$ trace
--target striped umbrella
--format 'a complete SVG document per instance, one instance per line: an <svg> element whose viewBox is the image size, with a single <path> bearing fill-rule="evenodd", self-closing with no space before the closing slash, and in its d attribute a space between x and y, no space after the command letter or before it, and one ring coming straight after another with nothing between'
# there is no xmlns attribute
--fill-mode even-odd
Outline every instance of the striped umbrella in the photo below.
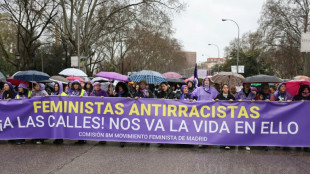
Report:
<svg viewBox="0 0 310 174"><path fill-rule="evenodd" d="M144 70L137 72L133 74L129 77L130 81L138 82L142 81L146 81L149 84L159 84L163 82L165 82L168 80L163 75L158 72L149 70Z"/></svg>
<svg viewBox="0 0 310 174"><path fill-rule="evenodd" d="M306 76L296 76L295 75L294 80L303 80L310 81L310 78Z"/></svg>
<svg viewBox="0 0 310 174"><path fill-rule="evenodd" d="M182 78L182 75L179 74L175 72L167 72L161 75L165 76L167 79L177 79Z"/></svg>

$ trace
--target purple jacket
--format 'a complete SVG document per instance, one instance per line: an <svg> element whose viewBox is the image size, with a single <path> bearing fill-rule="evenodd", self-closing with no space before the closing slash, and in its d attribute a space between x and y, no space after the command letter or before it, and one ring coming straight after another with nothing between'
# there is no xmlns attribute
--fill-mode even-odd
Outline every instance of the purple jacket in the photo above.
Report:
<svg viewBox="0 0 310 174"><path fill-rule="evenodd" d="M209 80L210 81L209 86L201 86L195 89L192 93L192 97L194 98L196 97L198 101L203 100L211 100L215 98L216 98L219 93L215 88L211 86L211 80L207 78L205 78L202 83L203 85L205 80ZM208 88L207 90L205 89Z"/></svg>
<svg viewBox="0 0 310 174"><path fill-rule="evenodd" d="M97 93L94 89L90 95L91 96L96 96L100 97L101 96L108 97L108 95L105 91L100 89Z"/></svg>
<svg viewBox="0 0 310 174"><path fill-rule="evenodd" d="M247 97L243 89L237 93L235 97L236 100L242 99L243 100L250 100L255 99L256 95L256 94L251 91L249 93Z"/></svg>
<svg viewBox="0 0 310 174"><path fill-rule="evenodd" d="M275 101L280 101L278 100L284 101L291 100L293 99L290 93L286 91L284 91L286 92L281 94L280 91L280 87L284 84L286 83L282 83L278 85L277 91L273 94L275 98ZM285 98L282 98L283 97Z"/></svg>

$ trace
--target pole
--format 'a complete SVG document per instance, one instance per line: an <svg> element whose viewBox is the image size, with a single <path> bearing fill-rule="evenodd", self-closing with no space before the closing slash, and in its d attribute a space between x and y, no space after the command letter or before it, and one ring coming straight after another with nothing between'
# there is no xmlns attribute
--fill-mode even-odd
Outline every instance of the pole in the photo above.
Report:
<svg viewBox="0 0 310 174"><path fill-rule="evenodd" d="M78 51L78 69L80 69L80 21L79 19L77 23L78 37L78 49L77 47Z"/></svg>
<svg viewBox="0 0 310 174"><path fill-rule="evenodd" d="M237 45L238 43L237 50L237 73L239 73L239 59L240 45L240 30L239 26L237 22L231 19L222 19L222 21L229 21L233 22L237 25L238 31L238 36Z"/></svg>
<svg viewBox="0 0 310 174"><path fill-rule="evenodd" d="M41 56L42 68L42 72L44 72L44 70L43 67L44 69L43 64L43 56L41 52Z"/></svg>

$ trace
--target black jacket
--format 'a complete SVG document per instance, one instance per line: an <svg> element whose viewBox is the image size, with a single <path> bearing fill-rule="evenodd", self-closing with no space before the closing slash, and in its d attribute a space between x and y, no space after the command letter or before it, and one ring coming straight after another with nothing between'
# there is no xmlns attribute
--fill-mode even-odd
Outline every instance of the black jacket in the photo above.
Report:
<svg viewBox="0 0 310 174"><path fill-rule="evenodd" d="M135 97L145 98L144 96L142 91L140 89L134 94L134 98ZM152 90L148 90L149 96L150 97L145 97L148 98L154 98L154 96L152 92L150 91Z"/></svg>
<svg viewBox="0 0 310 174"><path fill-rule="evenodd" d="M306 100L310 100L310 96L306 97L304 97L300 94L296 95L293 99L294 99L294 101Z"/></svg>
<svg viewBox="0 0 310 174"><path fill-rule="evenodd" d="M172 99L174 98L174 94L173 93L169 88L167 92L161 91L158 93L157 98Z"/></svg>
<svg viewBox="0 0 310 174"><path fill-rule="evenodd" d="M221 93L219 94L218 95L215 99L224 100L231 100L229 99L235 100L235 97L231 94L229 92L227 98L224 97L223 93Z"/></svg>

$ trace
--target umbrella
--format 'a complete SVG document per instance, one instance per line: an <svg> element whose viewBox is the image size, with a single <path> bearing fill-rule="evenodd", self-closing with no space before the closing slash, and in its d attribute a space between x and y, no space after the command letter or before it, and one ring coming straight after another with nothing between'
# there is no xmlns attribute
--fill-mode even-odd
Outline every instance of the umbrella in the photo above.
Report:
<svg viewBox="0 0 310 174"><path fill-rule="evenodd" d="M185 84L184 80L177 78L171 78L166 80L170 83L176 83Z"/></svg>
<svg viewBox="0 0 310 174"><path fill-rule="evenodd" d="M26 71L22 71L18 72L13 75L13 78L16 79L24 81L40 81L47 80L51 77L49 75L43 72L38 71L34 70L30 70Z"/></svg>
<svg viewBox="0 0 310 174"><path fill-rule="evenodd" d="M69 68L62 70L59 74L59 75L70 76L86 77L88 76L81 70L74 68Z"/></svg>
<svg viewBox="0 0 310 174"><path fill-rule="evenodd" d="M254 75L256 76L251 76L244 79L243 83L280 83L282 82L279 78L275 76L263 75Z"/></svg>
<svg viewBox="0 0 310 174"><path fill-rule="evenodd" d="M56 82L60 82L66 84L68 84L69 80L61 76L53 76L49 78L51 79L49 80Z"/></svg>
<svg viewBox="0 0 310 174"><path fill-rule="evenodd" d="M108 82L109 80L105 78L100 77L96 77L91 80L93 83L96 82Z"/></svg>
<svg viewBox="0 0 310 174"><path fill-rule="evenodd" d="M242 86L242 82L244 79L245 78L241 75L236 73L230 72L221 72L212 77L212 81L215 83L222 84L220 85L227 84L230 86Z"/></svg>
<svg viewBox="0 0 310 174"><path fill-rule="evenodd" d="M287 92L289 92L292 96L293 97L298 94L300 86L303 85L308 85L310 88L310 81L300 80L294 80L290 81L284 83L286 83Z"/></svg>
<svg viewBox="0 0 310 174"><path fill-rule="evenodd" d="M85 82L84 81L82 78L75 76L68 76L70 77L66 77L66 79L71 81L78 80L81 82Z"/></svg>
<svg viewBox="0 0 310 174"><path fill-rule="evenodd" d="M6 82L4 81L6 81L6 77L1 71L0 74L0 81Z"/></svg>
<svg viewBox="0 0 310 174"><path fill-rule="evenodd" d="M189 81L194 81L194 76L192 76L184 80L185 84L186 83Z"/></svg>
<svg viewBox="0 0 310 174"><path fill-rule="evenodd" d="M10 77L5 80L7 81L14 85L19 85L21 83L29 83L27 81L17 80L19 79L14 79L13 76Z"/></svg>
<svg viewBox="0 0 310 174"><path fill-rule="evenodd" d="M179 74L175 72L167 72L161 75L165 76L167 79L178 79L182 78L182 75Z"/></svg>
<svg viewBox="0 0 310 174"><path fill-rule="evenodd" d="M303 80L310 81L310 78L306 76L296 76L292 79L297 80Z"/></svg>
<svg viewBox="0 0 310 174"><path fill-rule="evenodd" d="M129 77L130 81L139 82L144 80L145 81L149 84L159 84L167 81L165 77L166 76L164 76L158 72L149 70L144 70L137 72L133 74Z"/></svg>
<svg viewBox="0 0 310 174"><path fill-rule="evenodd" d="M114 80L121 81L129 82L128 76L123 75L115 72L99 72L99 73L95 75L98 77L100 77L105 78L110 80Z"/></svg>

